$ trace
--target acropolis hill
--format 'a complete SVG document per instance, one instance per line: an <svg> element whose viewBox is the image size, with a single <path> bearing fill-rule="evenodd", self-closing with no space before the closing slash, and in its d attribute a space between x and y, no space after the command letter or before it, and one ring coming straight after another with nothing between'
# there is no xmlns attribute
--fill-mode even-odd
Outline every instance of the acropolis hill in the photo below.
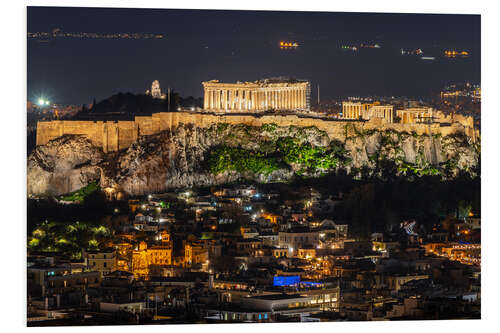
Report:
<svg viewBox="0 0 500 333"><path fill-rule="evenodd" d="M441 121L430 124L412 123L388 123L378 118L374 118L367 121L343 120L310 117L306 115L292 115L224 114L220 115L204 112L175 111L158 113L149 116L136 116L134 121L78 121L66 120L44 121L39 122L37 126L37 145L43 145L56 138L70 134L86 135L94 145L102 148L104 152L118 151L127 148L141 136L156 134L166 130L173 130L180 124L193 124L204 129L212 125L224 123L231 124L244 124L254 126L261 126L265 124L275 124L279 126L289 126L308 127L313 126L327 133L331 139L343 140L346 125L351 125L360 130L376 129L381 130L391 129L395 131L421 134L439 134L444 136L456 133L463 133L475 141L477 136L471 120L459 115L444 117Z"/></svg>
<svg viewBox="0 0 500 333"><path fill-rule="evenodd" d="M261 126L265 124L274 124L281 126L315 127L327 133L331 139L344 140L346 124L361 130L373 129L382 130L390 129L399 132L422 134L439 134L443 136L461 132L475 141L478 135L474 128L472 117L457 115L444 116L441 112L426 108L416 108L393 111L391 106L386 106L348 102L344 104L344 119L334 119L311 114L309 110L309 82L294 80L263 80L254 82L234 83L227 84L212 80L204 83L204 108L200 111L179 111L155 113L150 116L136 116L133 121L86 121L66 120L40 121L37 126L36 145L43 145L56 138L66 135L86 135L94 145L101 147L104 152L118 151L128 147L142 136L152 135L168 130L172 131L181 124L192 124L203 129L215 124L244 124L254 126ZM401 118L400 122L394 122L395 114Z"/></svg>
<svg viewBox="0 0 500 333"><path fill-rule="evenodd" d="M74 191L96 180L111 198L161 192L169 189L224 184L246 179L258 182L283 182L299 177L317 177L342 171L355 178L367 172L378 177L389 174L408 177L435 175L445 178L454 177L461 172L477 175L476 167L480 157L480 134L474 129L472 118L454 115L444 116L441 112L425 107L394 110L392 105L387 105L347 102L343 104L343 118L330 118L313 113L309 109L309 83L301 81L263 81L227 84L211 81L205 83L204 108L199 110L184 110L154 113L150 116L137 116L132 121L82 121L60 120L38 123L37 146L28 159L28 195L55 195ZM158 91L155 98L169 99Z"/></svg>

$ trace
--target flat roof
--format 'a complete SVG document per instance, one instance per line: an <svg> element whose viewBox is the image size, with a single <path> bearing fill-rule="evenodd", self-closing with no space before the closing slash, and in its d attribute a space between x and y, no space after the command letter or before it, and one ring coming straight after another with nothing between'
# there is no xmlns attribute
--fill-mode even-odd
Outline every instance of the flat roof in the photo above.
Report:
<svg viewBox="0 0 500 333"><path fill-rule="evenodd" d="M249 299L253 299L272 300L282 300L291 299L304 298L304 299L307 297L302 296L299 294L290 294L292 295L286 294L276 294L272 295L263 295L248 297Z"/></svg>

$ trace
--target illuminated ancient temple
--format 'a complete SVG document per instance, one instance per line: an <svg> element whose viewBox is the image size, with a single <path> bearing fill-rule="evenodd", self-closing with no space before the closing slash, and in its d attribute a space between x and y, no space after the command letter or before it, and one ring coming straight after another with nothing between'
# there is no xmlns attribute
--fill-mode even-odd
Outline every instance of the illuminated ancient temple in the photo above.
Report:
<svg viewBox="0 0 500 333"><path fill-rule="evenodd" d="M310 109L310 85L308 81L291 79L267 79L251 82L222 83L217 80L203 82L204 92L204 109L209 111L234 113L245 112L280 111L290 110L293 111L306 111Z"/></svg>

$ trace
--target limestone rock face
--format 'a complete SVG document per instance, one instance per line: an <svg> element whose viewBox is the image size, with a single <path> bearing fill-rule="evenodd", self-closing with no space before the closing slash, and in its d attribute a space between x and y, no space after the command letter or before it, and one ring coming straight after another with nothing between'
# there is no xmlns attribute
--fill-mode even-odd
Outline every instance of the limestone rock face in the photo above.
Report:
<svg viewBox="0 0 500 333"><path fill-rule="evenodd" d="M101 169L99 165L103 160L104 155L101 149L96 147L84 136L71 135L61 137L51 141L45 145L37 147L28 158L27 173L27 188L28 194L38 195L42 194L55 195L74 191L86 185L90 182L101 178Z"/></svg>
<svg viewBox="0 0 500 333"><path fill-rule="evenodd" d="M173 132L165 131L154 135L141 137L126 150L105 154L83 136L74 135L61 137L35 149L28 159L27 190L30 195L57 195L73 191L95 180L99 180L102 188L111 188L128 195L138 195L194 186L207 186L229 183L245 178L260 182L286 181L294 176L294 168L276 170L267 175L248 172L225 171L217 175L210 173L205 160L209 151L215 146L224 145L255 151L272 152L278 139L284 137L291 137L300 142L326 148L332 141L327 134L314 127L301 128L293 126L284 127L274 126L251 127L253 126L220 124L205 128L181 124ZM357 169L365 167L371 170L377 170L377 161L384 160L395 161L400 164L409 163L415 166L441 166L449 161L453 161L453 171L469 170L478 163L480 156L478 145L472 143L464 136L440 136L420 135L389 131L370 130L363 133L350 133L346 132L340 143L345 148L348 162L336 168L354 173Z"/></svg>

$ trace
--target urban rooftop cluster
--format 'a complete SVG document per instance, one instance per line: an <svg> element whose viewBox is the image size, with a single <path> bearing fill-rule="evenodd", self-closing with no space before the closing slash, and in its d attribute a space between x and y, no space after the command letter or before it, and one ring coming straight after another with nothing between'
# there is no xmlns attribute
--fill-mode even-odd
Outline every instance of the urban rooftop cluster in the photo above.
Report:
<svg viewBox="0 0 500 333"><path fill-rule="evenodd" d="M428 230L414 221L405 221L391 230L372 233L363 239L359 237L355 226L346 221L333 221L330 217L346 199L340 190L325 195L311 188L298 197L280 189L262 188L252 185L234 185L148 195L128 200L126 206L115 207L102 224L79 222L64 224L47 221L37 226L29 237L28 252L28 323L33 326L52 320L65 324L84 322L96 324L114 323L231 322L261 322L405 319L472 318L479 316L480 300L480 219L470 211L460 219L448 218ZM91 188L57 198L64 205L78 205L97 190L94 183ZM86 320L79 317L82 312L86 313Z"/></svg>

